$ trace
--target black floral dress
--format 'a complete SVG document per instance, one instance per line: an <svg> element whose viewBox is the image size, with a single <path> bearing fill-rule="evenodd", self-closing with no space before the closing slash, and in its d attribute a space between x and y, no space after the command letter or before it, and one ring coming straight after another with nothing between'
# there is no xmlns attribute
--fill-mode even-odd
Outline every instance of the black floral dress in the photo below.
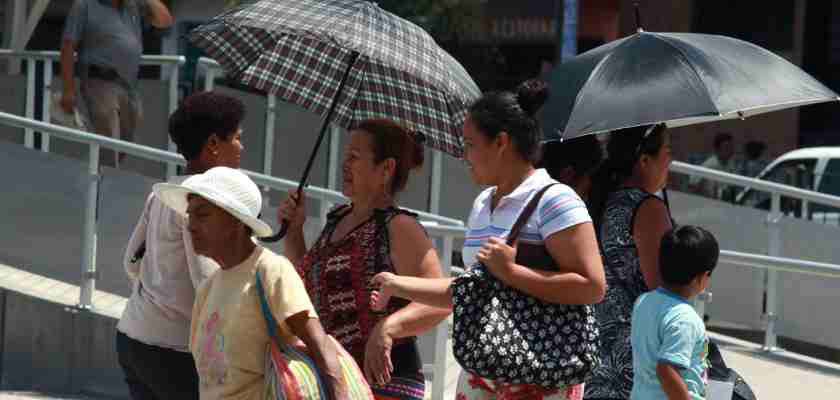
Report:
<svg viewBox="0 0 840 400"><path fill-rule="evenodd" d="M636 213L643 201L656 196L636 188L622 188L609 195L599 231L599 243L602 254L608 288L604 300L594 306L595 315L600 328L600 350L601 365L595 369L593 376L585 385L585 399L629 399L633 381L632 351L630 342L631 326L631 316L634 303L641 294L650 290L645 282L641 272L638 252L633 237L633 226Z"/></svg>

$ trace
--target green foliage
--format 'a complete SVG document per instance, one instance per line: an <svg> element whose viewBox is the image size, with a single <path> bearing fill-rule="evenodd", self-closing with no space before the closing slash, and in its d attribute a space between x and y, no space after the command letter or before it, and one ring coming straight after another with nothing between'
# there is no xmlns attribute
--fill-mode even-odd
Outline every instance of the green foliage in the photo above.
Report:
<svg viewBox="0 0 840 400"><path fill-rule="evenodd" d="M467 33L475 30L475 26L481 23L482 19L483 5L487 0L381 0L376 2L380 7L401 17L409 20L421 26L439 41L457 41Z"/></svg>
<svg viewBox="0 0 840 400"><path fill-rule="evenodd" d="M453 41L457 42L459 38L475 28L482 20L483 5L488 0L379 0L375 1L381 8L401 17L411 21L423 28L439 41ZM226 0L226 7L232 7L250 0Z"/></svg>

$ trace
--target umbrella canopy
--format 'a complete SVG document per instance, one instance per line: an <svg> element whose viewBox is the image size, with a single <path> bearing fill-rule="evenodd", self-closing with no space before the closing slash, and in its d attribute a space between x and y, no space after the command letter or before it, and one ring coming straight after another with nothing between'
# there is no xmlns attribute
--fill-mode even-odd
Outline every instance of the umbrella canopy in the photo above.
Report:
<svg viewBox="0 0 840 400"><path fill-rule="evenodd" d="M546 133L566 139L628 127L660 123L673 127L744 117L804 105L838 100L837 94L791 63L767 50L747 42L725 36L687 33L654 33L642 31L636 34L601 46L577 56L555 68L551 80L551 96L544 110Z"/></svg>
<svg viewBox="0 0 840 400"><path fill-rule="evenodd" d="M229 76L250 87L275 94L281 99L324 115L334 106L330 121L347 128L367 118L389 118L423 134L427 145L455 156L462 155L460 134L468 105L480 96L480 90L460 64L437 44L423 29L380 8L374 2L359 0L257 0L233 9L192 31L189 39L221 64Z"/></svg>

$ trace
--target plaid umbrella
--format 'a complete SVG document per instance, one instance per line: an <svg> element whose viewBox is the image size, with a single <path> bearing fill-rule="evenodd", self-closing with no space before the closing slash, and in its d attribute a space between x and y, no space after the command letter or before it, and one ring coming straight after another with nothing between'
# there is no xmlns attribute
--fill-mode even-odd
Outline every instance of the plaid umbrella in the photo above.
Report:
<svg viewBox="0 0 840 400"><path fill-rule="evenodd" d="M330 121L349 129L357 122L370 118L390 118L424 135L426 145L456 156L462 153L460 133L468 105L480 96L480 90L460 64L437 44L423 29L380 8L374 2L357 0L259 0L234 8L192 31L189 39L221 64L229 76L250 87L277 95L281 99L327 116Z"/></svg>
<svg viewBox="0 0 840 400"><path fill-rule="evenodd" d="M423 29L380 8L373 2L358 0L257 0L232 9L189 33L191 41L220 63L229 75L244 85L266 92L325 116L317 141L299 182L298 193L302 192L329 121L349 129L359 122L371 118L388 118L399 122L421 135L426 145L458 157L462 154L460 133L468 105L480 96L480 90L460 64L439 46ZM288 225L284 223L277 235L263 240L276 241L283 237Z"/></svg>

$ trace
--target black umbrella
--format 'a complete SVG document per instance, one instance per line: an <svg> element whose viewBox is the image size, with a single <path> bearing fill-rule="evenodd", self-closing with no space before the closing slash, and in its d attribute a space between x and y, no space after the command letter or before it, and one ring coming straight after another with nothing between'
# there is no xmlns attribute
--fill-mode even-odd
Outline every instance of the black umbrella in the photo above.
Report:
<svg viewBox="0 0 840 400"><path fill-rule="evenodd" d="M363 120L371 118L390 118L421 134L426 146L457 156L462 154L460 132L469 104L480 96L480 90L462 66L436 43L432 37L420 27L380 8L373 2L361 0L259 0L249 2L220 15L189 33L190 40L221 64L229 76L240 83L258 90L275 94L279 98L325 116L319 136L299 184L298 193L305 187L310 169L329 122L348 128ZM285 234L285 223L279 233L269 240L277 240Z"/></svg>
<svg viewBox="0 0 840 400"><path fill-rule="evenodd" d="M567 139L629 127L661 123L673 127L744 117L804 105L839 100L838 95L796 66L772 52L747 42L725 36L690 33L653 33L640 30L636 34L601 46L573 58L557 66L552 72L551 95L544 112L546 132Z"/></svg>

